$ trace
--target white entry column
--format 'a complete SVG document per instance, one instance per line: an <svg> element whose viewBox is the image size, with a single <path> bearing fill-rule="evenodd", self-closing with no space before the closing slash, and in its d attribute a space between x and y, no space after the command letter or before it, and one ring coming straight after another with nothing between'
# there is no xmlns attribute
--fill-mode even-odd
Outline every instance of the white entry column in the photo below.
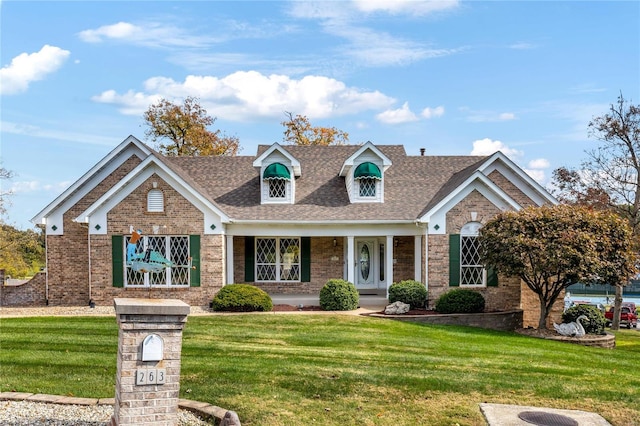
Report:
<svg viewBox="0 0 640 426"><path fill-rule="evenodd" d="M386 292L386 296L388 299L388 294L389 288L393 282L394 278L394 270L393 266L394 252L394 248L393 235L387 235L386 238L385 262L385 270Z"/></svg>
<svg viewBox="0 0 640 426"><path fill-rule="evenodd" d="M355 255L354 240L354 236L347 236L347 281L353 283L354 285L356 284L355 279Z"/></svg>
<svg viewBox="0 0 640 426"><path fill-rule="evenodd" d="M226 235L226 284L234 284L234 254L233 235Z"/></svg>
<svg viewBox="0 0 640 426"><path fill-rule="evenodd" d="M422 283L422 238L419 234L414 237L414 280Z"/></svg>

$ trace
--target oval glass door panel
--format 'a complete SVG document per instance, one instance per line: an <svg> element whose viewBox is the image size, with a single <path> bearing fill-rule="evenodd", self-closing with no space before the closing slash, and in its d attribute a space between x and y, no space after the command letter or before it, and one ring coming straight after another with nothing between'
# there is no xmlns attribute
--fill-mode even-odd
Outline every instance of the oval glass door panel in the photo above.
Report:
<svg viewBox="0 0 640 426"><path fill-rule="evenodd" d="M370 253L369 249L368 244L363 244L360 253L360 272L362 280L366 282L369 278L370 272Z"/></svg>

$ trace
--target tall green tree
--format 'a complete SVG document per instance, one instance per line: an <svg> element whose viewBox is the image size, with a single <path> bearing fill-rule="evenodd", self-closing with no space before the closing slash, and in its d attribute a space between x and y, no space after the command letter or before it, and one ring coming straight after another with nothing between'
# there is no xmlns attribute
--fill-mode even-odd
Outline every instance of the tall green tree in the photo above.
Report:
<svg viewBox="0 0 640 426"><path fill-rule="evenodd" d="M45 252L44 235L41 230L19 230L12 226L5 224L0 224L0 269L5 269L5 274L14 277L24 277L31 276L38 272L45 264Z"/></svg>
<svg viewBox="0 0 640 426"><path fill-rule="evenodd" d="M540 308L538 329L546 329L546 321L551 308L565 288L579 282L603 283L628 280L635 270L634 256L631 247L631 231L627 222L612 212L599 211L583 207L560 204L556 206L530 207L516 212L511 211L502 213L487 222L480 230L479 241L483 263L493 267L499 273L520 278L538 296Z"/></svg>
<svg viewBox="0 0 640 426"><path fill-rule="evenodd" d="M175 104L166 99L161 99L158 103L151 105L143 115L148 128L145 132L146 137L157 143L159 152L169 156L179 156L236 155L239 149L239 139L234 136L228 136L219 130L209 130L208 126L215 124L216 118L209 116L204 108L200 104L198 99L193 97L186 97L182 105Z"/></svg>
<svg viewBox="0 0 640 426"><path fill-rule="evenodd" d="M285 127L283 141L292 145L343 145L348 143L348 133L333 127L316 127L312 126L309 120L306 116L300 115L293 116L292 112L284 112L288 119L280 123Z"/></svg>
<svg viewBox="0 0 640 426"><path fill-rule="evenodd" d="M589 135L600 141L600 145L587 153L587 159L583 161L579 169L560 168L554 171L554 182L559 191L557 195L562 202L591 206L598 209L614 211L627 221L631 228L635 254L640 259L640 105L635 105L620 94L616 103L610 105L609 111L601 116L593 118L589 125ZM616 287L616 295L614 301L614 316L611 329L619 329L619 324L623 290L628 281L610 283Z"/></svg>

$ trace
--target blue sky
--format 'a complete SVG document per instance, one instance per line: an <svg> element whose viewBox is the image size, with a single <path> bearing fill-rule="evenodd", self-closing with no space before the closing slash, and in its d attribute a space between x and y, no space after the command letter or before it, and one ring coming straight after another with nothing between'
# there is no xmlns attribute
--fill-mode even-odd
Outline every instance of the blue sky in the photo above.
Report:
<svg viewBox="0 0 640 426"><path fill-rule="evenodd" d="M24 230L33 226L29 220L130 134L144 141L143 111L162 97L179 103L187 96L197 96L210 115L217 118L213 127L240 139L241 155L255 155L257 145L283 141L284 111L306 115L313 125L335 127L349 133L350 143L403 144L409 154L446 155L490 154L499 149L546 186L555 167L577 167L597 141L589 137L587 125L592 117L604 114L620 93L637 104L640 99L640 2L634 1L325 1L321 2L171 1L6 1L1 1L0 128L2 166L16 174L1 189L14 191L5 221Z"/></svg>

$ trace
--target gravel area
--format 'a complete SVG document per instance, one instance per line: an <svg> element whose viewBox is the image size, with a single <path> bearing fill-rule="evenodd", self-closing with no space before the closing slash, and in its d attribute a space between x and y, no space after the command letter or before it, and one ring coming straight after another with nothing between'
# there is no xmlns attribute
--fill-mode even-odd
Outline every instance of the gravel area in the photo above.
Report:
<svg viewBox="0 0 640 426"><path fill-rule="evenodd" d="M0 424L6 426L103 426L108 425L113 414L113 406L107 405L94 405L90 406L53 404L23 401L0 401ZM178 426L193 426L210 425L215 423L205 421L189 411L179 410L178 415Z"/></svg>
<svg viewBox="0 0 640 426"><path fill-rule="evenodd" d="M113 306L98 306L91 308L88 306L43 306L41 307L0 307L0 317L18 317L41 316L115 316L115 310ZM189 315L206 315L213 314L211 310L205 307L191 306Z"/></svg>

